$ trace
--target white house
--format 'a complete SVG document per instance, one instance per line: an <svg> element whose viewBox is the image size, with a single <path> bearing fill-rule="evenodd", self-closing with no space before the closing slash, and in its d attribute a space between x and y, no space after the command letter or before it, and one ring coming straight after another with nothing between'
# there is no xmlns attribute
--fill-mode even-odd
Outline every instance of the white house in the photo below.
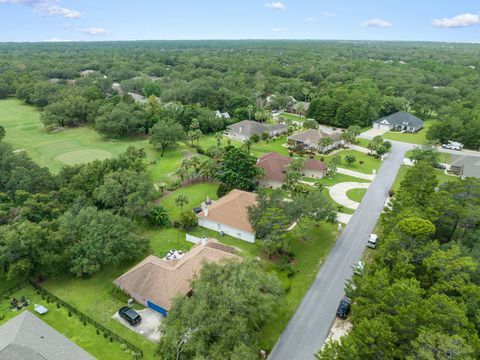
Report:
<svg viewBox="0 0 480 360"><path fill-rule="evenodd" d="M252 243L255 241L255 233L249 221L248 214L248 208L257 204L257 195L253 193L234 189L230 193L209 205L203 205L203 210L197 216L199 226L203 227Z"/></svg>
<svg viewBox="0 0 480 360"><path fill-rule="evenodd" d="M401 111L385 117L384 117L373 122L373 128L382 130L387 131L400 131L409 132L413 133L418 131L423 128L423 121L415 116L403 111Z"/></svg>

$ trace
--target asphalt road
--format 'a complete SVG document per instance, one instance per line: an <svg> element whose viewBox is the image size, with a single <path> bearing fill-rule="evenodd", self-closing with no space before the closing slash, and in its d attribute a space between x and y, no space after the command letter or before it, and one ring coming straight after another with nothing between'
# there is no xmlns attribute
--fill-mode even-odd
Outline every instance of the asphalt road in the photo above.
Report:
<svg viewBox="0 0 480 360"><path fill-rule="evenodd" d="M391 187L404 157L405 152L413 148L413 145L399 142L393 142L392 151L383 163L371 185L364 196L360 205L336 242L318 273L314 281L288 325L269 356L269 360L293 360L314 359L314 355L323 345L335 317L337 307L344 294L344 282L352 276L352 265L359 261L365 248L368 237L374 228L384 205Z"/></svg>

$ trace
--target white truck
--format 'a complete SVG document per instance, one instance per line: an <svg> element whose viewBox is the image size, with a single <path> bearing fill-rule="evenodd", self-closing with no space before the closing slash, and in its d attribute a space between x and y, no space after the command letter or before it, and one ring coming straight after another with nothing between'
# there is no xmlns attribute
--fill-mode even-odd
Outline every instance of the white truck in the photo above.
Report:
<svg viewBox="0 0 480 360"><path fill-rule="evenodd" d="M442 148L447 149L461 151L463 147L463 144L459 143L460 142L448 141L448 143L442 145Z"/></svg>

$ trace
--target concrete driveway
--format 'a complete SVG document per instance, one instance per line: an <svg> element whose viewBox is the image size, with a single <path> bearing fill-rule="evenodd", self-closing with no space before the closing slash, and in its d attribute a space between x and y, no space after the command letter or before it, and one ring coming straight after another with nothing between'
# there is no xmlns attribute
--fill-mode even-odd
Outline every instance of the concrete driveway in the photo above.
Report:
<svg viewBox="0 0 480 360"><path fill-rule="evenodd" d="M329 187L329 193L333 200L341 205L350 209L356 210L360 204L359 203L348 198L347 193L349 190L356 189L367 189L370 185L370 183L348 182L341 182Z"/></svg>
<svg viewBox="0 0 480 360"><path fill-rule="evenodd" d="M368 130L360 135L361 138L370 139L372 139L376 136L381 136L385 134L388 130L377 129L371 128L373 129Z"/></svg>
<svg viewBox="0 0 480 360"><path fill-rule="evenodd" d="M321 268L307 293L269 356L269 360L313 360L315 353L321 349L324 342L329 333L340 300L344 294L345 281L352 276L352 265L359 261L365 248L368 237L372 231L383 208L390 189L402 162L406 151L413 149L413 145L397 142L393 142L392 152L384 162L366 193L360 205L342 232Z"/></svg>
<svg viewBox="0 0 480 360"><path fill-rule="evenodd" d="M157 342L160 338L160 334L159 327L162 321L163 316L157 312L147 308L141 310L136 310L142 319L141 323L135 326L131 326L127 321L120 317L118 310L112 317L112 318L131 330L141 335L151 341Z"/></svg>

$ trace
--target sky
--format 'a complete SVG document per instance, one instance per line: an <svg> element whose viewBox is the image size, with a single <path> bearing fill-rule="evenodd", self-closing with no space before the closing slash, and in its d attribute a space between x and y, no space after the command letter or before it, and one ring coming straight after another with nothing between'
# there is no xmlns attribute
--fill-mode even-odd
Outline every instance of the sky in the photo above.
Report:
<svg viewBox="0 0 480 360"><path fill-rule="evenodd" d="M480 43L480 0L286 0L282 1L268 0L108 0L0 0L0 42L81 41L205 39L327 39L350 40L381 40L471 42Z"/></svg>

